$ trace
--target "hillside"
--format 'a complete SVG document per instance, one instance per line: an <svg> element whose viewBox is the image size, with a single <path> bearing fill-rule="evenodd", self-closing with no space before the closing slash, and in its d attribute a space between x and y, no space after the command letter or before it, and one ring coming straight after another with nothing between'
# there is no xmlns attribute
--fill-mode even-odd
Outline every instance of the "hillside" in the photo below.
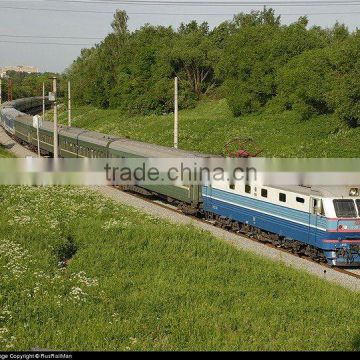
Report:
<svg viewBox="0 0 360 360"><path fill-rule="evenodd" d="M0 269L1 273L0 318L0 350L28 350L32 348L79 350L284 350L359 350L359 298L357 294L304 273L236 249L206 233L190 227L174 225L113 202L82 187L0 187L1 206L0 231ZM71 259L66 267L58 267L62 259Z"/></svg>
<svg viewBox="0 0 360 360"><path fill-rule="evenodd" d="M306 121L300 119L299 115L295 112L272 113L270 110L257 114L239 117L233 117L225 100L208 100L200 102L196 108L180 111L180 147L184 149L195 150L208 153L221 154L226 143L235 137L251 137L256 147L263 149L262 156L271 157L356 157L360 156L360 149L357 145L360 140L360 128L354 129L349 128L331 115L318 116ZM147 142L160 144L168 146L172 146L173 115L159 116L155 115L147 116L129 116L118 110L103 110L88 106L76 108L73 112L73 126L90 129L110 134L125 136ZM60 122L67 124L67 114L64 110L60 112Z"/></svg>

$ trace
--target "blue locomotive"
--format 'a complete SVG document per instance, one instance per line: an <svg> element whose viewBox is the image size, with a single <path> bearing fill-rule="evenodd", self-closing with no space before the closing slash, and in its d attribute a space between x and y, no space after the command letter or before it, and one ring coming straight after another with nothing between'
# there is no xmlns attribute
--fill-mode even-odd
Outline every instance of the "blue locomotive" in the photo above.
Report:
<svg viewBox="0 0 360 360"><path fill-rule="evenodd" d="M247 184L231 185L220 183L212 186L206 186L202 187L203 208L208 218L217 221L224 226L250 235L257 238L261 241L270 242L278 246L287 248L301 255L306 255L318 260L322 259L335 266L360 266L360 200L358 188L349 188L344 186L318 187L293 186L273 187L260 186Z"/></svg>

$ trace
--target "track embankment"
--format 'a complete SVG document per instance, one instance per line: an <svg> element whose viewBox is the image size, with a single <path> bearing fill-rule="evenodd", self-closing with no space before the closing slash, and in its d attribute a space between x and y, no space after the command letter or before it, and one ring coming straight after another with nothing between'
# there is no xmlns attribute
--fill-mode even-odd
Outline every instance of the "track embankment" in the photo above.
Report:
<svg viewBox="0 0 360 360"><path fill-rule="evenodd" d="M161 203L149 201L111 187L99 186L91 186L90 188L97 191L113 200L133 207L144 212L163 219L177 224L190 225L209 232L223 241L225 241L242 250L252 252L274 261L279 261L290 267L307 272L318 277L356 291L360 292L360 279L351 275L346 271L340 271L308 260L255 241L243 236L216 227L211 224L185 215L167 206L162 205ZM0 127L0 143L4 145L8 150L18 157L35 156L37 155L19 144L6 134L4 130ZM355 270L354 274L360 274L360 270Z"/></svg>
<svg viewBox="0 0 360 360"><path fill-rule="evenodd" d="M15 156L20 158L24 158L28 156L37 156L33 152L17 143L17 142L10 137L0 125L0 143L4 146L6 150L14 154Z"/></svg>

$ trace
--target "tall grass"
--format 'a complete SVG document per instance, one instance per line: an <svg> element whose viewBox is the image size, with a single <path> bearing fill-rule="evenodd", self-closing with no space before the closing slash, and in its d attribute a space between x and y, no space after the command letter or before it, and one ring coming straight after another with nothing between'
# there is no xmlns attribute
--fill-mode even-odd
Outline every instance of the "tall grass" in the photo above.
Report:
<svg viewBox="0 0 360 360"><path fill-rule="evenodd" d="M234 350L310 350L358 350L360 341L360 301L358 295L309 275L238 250L206 233L189 227L171 224L106 199L86 189L73 187L0 187L0 292L0 350L26 350L36 347L52 349L91 350L211 350L219 349Z"/></svg>
<svg viewBox="0 0 360 360"><path fill-rule="evenodd" d="M303 122L295 112L274 113L270 109L260 114L244 116L236 118L231 113L225 100L209 100L201 102L195 109L180 111L180 148L215 154L223 154L225 143L236 137L251 138L252 142L243 145L251 151L262 149L261 155L269 157L355 157L360 156L360 147L356 145L360 142L360 129L349 129L334 116L319 116ZM73 112L74 118L73 125L106 133L120 135L152 143L156 143L172 147L173 135L173 116L169 115L136 116L132 117L124 114L117 110L101 110L89 106L77 108ZM67 123L67 115L65 111L60 116L62 123Z"/></svg>

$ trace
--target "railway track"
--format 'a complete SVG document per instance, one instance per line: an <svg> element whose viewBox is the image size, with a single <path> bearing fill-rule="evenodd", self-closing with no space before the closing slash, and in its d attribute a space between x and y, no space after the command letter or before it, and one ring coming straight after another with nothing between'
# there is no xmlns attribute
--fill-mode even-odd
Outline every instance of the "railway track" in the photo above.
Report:
<svg viewBox="0 0 360 360"><path fill-rule="evenodd" d="M187 215L185 214L175 206L168 203L160 199L152 199L146 196L136 193L121 190L116 187L116 191L120 191L129 195L134 198L140 199L145 202L166 210L178 215L184 216L199 224L204 224L225 231L234 235L240 240L246 240L261 245L262 247L271 249L277 252L286 254L291 256L295 259L297 258L322 267L324 275L329 271L333 271L356 280L357 284L356 287L352 286L353 289L360 291L360 269L348 269L332 267L327 264L318 262L306 257L297 255L297 254L285 249L277 247L269 243L265 243L255 238L234 232L235 231L226 230L210 221L203 219L193 215ZM14 138L10 138L6 133L7 142L16 141L17 146L9 150L12 151L18 156L29 156L29 153L34 150L17 142ZM0 141L4 142L4 131L2 128L1 131ZM33 151L31 155L36 155Z"/></svg>
<svg viewBox="0 0 360 360"><path fill-rule="evenodd" d="M360 269L353 269L349 270L343 270L344 273L354 277L360 280ZM340 268L339 270L341 270Z"/></svg>

